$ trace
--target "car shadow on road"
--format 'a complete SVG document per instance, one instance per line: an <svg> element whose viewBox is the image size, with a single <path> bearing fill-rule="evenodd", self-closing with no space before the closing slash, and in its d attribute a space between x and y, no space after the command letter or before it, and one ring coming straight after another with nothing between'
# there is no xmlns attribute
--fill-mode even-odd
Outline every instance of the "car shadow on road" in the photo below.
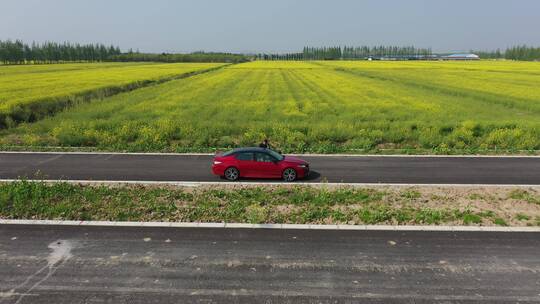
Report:
<svg viewBox="0 0 540 304"><path fill-rule="evenodd" d="M320 180L321 176L322 175L318 172L316 171L311 171L309 175L302 180L305 181L313 181Z"/></svg>
<svg viewBox="0 0 540 304"><path fill-rule="evenodd" d="M243 182L260 182L271 183L273 182L278 183L283 181L280 179L270 179L250 178L242 178L238 181ZM311 182L315 181L320 180L321 176L320 172L315 171L311 171L309 175L303 179L297 180L297 182ZM220 179L225 180L223 177Z"/></svg>

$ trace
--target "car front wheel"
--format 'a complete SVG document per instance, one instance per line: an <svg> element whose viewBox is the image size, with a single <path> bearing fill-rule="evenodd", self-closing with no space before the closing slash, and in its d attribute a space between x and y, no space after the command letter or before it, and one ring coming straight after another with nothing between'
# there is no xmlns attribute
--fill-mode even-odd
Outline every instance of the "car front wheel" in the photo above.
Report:
<svg viewBox="0 0 540 304"><path fill-rule="evenodd" d="M290 168L289 168L283 171L283 180L286 182L292 182L296 180L297 178L297 173L294 169Z"/></svg>
<svg viewBox="0 0 540 304"><path fill-rule="evenodd" d="M236 181L239 179L240 175L239 170L233 167L229 167L231 168L226 169L224 175L225 178L230 181Z"/></svg>

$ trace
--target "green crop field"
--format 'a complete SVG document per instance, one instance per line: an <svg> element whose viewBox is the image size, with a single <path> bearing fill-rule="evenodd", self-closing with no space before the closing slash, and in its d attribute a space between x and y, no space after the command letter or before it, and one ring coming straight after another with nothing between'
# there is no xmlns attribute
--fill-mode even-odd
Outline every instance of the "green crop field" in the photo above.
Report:
<svg viewBox="0 0 540 304"><path fill-rule="evenodd" d="M540 149L540 63L500 61L456 62L369 62L365 61L285 62L256 62L228 66L218 70L139 89L77 106L40 121L0 131L0 145L38 148L58 146L106 150L147 151L210 151L243 145L253 145L265 137L285 152L374 152L387 150L440 153L474 152L483 153Z"/></svg>
<svg viewBox="0 0 540 304"><path fill-rule="evenodd" d="M0 119L0 125L11 125L20 121L31 121L33 116L43 116L49 112L54 112L55 108L64 106L68 103L72 102L78 97L83 100L88 94L92 97L102 97L114 92L136 88L144 82L149 82L219 66L219 64L194 64L188 63L184 64L122 63L90 63L84 64L30 65L6 66L0 66Z"/></svg>

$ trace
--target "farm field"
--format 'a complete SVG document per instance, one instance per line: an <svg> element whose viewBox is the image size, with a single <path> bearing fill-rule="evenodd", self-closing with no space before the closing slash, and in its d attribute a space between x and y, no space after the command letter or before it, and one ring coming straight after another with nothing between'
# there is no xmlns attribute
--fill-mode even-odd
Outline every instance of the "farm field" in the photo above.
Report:
<svg viewBox="0 0 540 304"><path fill-rule="evenodd" d="M266 136L283 152L316 152L320 153L397 151L404 153L514 153L520 150L540 150L540 64L503 61L455 62L264 62L259 61L229 66L219 70L144 88L76 106L49 118L0 132L0 145L45 149L55 146L104 150L139 151L210 151L243 145L254 145Z"/></svg>
<svg viewBox="0 0 540 304"><path fill-rule="evenodd" d="M77 98L84 99L88 94L90 98L107 96L119 90L128 90L134 88L146 81L152 81L219 66L219 64L193 64L189 63L183 64L123 63L81 63L79 64L30 65L0 66L0 119L0 126L13 124L20 121L30 121L55 111L69 103L77 102Z"/></svg>

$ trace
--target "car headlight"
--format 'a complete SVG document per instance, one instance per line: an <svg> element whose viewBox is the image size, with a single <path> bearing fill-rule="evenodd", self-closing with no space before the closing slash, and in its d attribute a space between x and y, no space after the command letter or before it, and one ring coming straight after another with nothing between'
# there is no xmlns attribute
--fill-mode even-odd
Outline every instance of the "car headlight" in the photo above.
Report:
<svg viewBox="0 0 540 304"><path fill-rule="evenodd" d="M214 165L218 165L223 163L220 161L214 161Z"/></svg>
<svg viewBox="0 0 540 304"><path fill-rule="evenodd" d="M302 168L306 168L309 166L305 164L301 164L299 165L298 166L298 167Z"/></svg>

